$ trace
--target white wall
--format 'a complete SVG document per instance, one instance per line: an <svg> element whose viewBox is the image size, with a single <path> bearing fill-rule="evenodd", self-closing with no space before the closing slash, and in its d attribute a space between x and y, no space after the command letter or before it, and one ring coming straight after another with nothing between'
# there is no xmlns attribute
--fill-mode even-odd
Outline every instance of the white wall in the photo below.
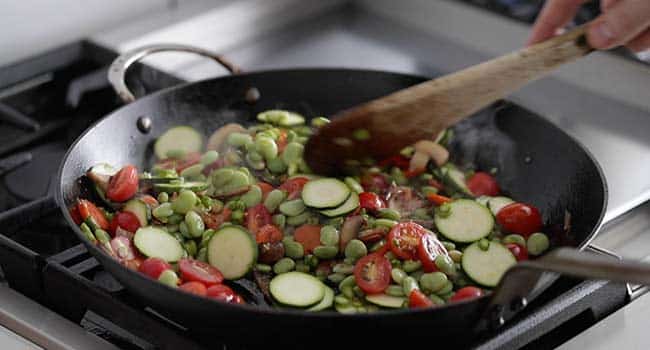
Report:
<svg viewBox="0 0 650 350"><path fill-rule="evenodd" d="M177 1L169 0L0 0L0 66L58 46L125 23L156 13L167 11Z"/></svg>

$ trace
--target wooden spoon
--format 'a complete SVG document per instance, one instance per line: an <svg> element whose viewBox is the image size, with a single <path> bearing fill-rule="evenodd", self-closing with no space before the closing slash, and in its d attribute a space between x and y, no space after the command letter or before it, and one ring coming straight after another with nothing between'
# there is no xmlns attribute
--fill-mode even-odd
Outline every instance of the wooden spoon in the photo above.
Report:
<svg viewBox="0 0 650 350"><path fill-rule="evenodd" d="M306 145L305 156L308 165L317 173L328 174L338 173L348 165L370 157L377 160L396 154L403 148L423 139L431 139L440 132L494 102L503 98L524 85L549 73L562 64L570 62L589 53L593 50L587 43L585 32L587 28L583 25L564 34L543 42L445 76L416 85L338 113L334 117L332 122L320 128Z"/></svg>

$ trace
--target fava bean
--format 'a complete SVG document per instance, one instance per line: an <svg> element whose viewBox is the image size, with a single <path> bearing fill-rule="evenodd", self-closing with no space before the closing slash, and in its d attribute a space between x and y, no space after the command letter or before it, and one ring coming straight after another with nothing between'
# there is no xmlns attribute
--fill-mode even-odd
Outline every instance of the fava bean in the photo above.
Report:
<svg viewBox="0 0 650 350"><path fill-rule="evenodd" d="M353 239L346 245L344 253L347 258L357 259L367 255L367 249L364 243L357 239Z"/></svg>
<svg viewBox="0 0 650 350"><path fill-rule="evenodd" d="M386 241L383 239L379 241L374 243L370 248L369 251L371 252L375 252L379 250L385 246L386 245Z"/></svg>
<svg viewBox="0 0 650 350"><path fill-rule="evenodd" d="M440 296L446 295L447 294L453 291L453 284L451 281L447 280L445 284L437 291L434 293Z"/></svg>
<svg viewBox="0 0 650 350"><path fill-rule="evenodd" d="M444 255L438 255L435 259L434 261L437 268L442 272L449 276L455 275L456 271L453 261L448 256Z"/></svg>
<svg viewBox="0 0 650 350"><path fill-rule="evenodd" d="M398 221L401 217L400 213L397 210L388 208L384 208L379 210L378 214L380 218Z"/></svg>
<svg viewBox="0 0 650 350"><path fill-rule="evenodd" d="M238 224L243 222L244 216L244 212L241 210L236 210L231 213L231 218L232 222L238 223Z"/></svg>
<svg viewBox="0 0 650 350"><path fill-rule="evenodd" d="M405 272L399 268L392 268L391 273L392 280L396 283L400 285L401 285L403 281L407 276L406 272Z"/></svg>
<svg viewBox="0 0 650 350"><path fill-rule="evenodd" d="M350 300L348 299L343 295L338 295L334 297L334 302L339 305L346 305L350 303Z"/></svg>
<svg viewBox="0 0 650 350"><path fill-rule="evenodd" d="M177 275L173 270L169 269L162 271L158 278L158 281L169 286L173 287L177 287L179 280L179 279Z"/></svg>
<svg viewBox="0 0 650 350"><path fill-rule="evenodd" d="M280 212L290 217L297 216L306 211L306 207L302 199L296 199L294 200L290 200L280 204L279 208Z"/></svg>
<svg viewBox="0 0 650 350"><path fill-rule="evenodd" d="M303 261L297 261L296 263L295 270L300 272L307 273L310 271L310 267L306 265Z"/></svg>
<svg viewBox="0 0 650 350"><path fill-rule="evenodd" d="M422 267L422 263L418 260L407 260L403 262L402 268L406 273L410 273L415 271L421 268Z"/></svg>
<svg viewBox="0 0 650 350"><path fill-rule="evenodd" d="M331 259L335 257L338 253L338 248L335 246L318 246L313 250L313 254L320 259Z"/></svg>
<svg viewBox="0 0 650 350"><path fill-rule="evenodd" d="M111 239L110 235L105 231L100 228L99 228L95 230L94 234L97 240L98 241L103 244L108 243Z"/></svg>
<svg viewBox="0 0 650 350"><path fill-rule="evenodd" d="M196 259L203 262L207 262L207 249L208 248L204 247L198 250L196 257Z"/></svg>
<svg viewBox="0 0 650 350"><path fill-rule="evenodd" d="M304 255L304 250L303 245L297 242L288 242L290 243L284 244L285 251L285 255L293 259L298 259L303 257Z"/></svg>
<svg viewBox="0 0 650 350"><path fill-rule="evenodd" d="M346 297L349 299L353 299L355 296L353 289L353 287L349 286L345 286L345 287L341 289L341 291L345 297Z"/></svg>
<svg viewBox="0 0 650 350"><path fill-rule="evenodd" d="M455 248L455 244L452 242L446 241L441 242L447 251L454 250Z"/></svg>
<svg viewBox="0 0 650 350"><path fill-rule="evenodd" d="M185 223L187 226L189 234L194 238L201 237L205 228L204 222L200 216L196 212L192 211L188 211L185 217Z"/></svg>
<svg viewBox="0 0 650 350"><path fill-rule="evenodd" d="M298 163L301 159L304 151L304 147L301 143L295 142L289 142L282 153L282 159L287 166Z"/></svg>
<svg viewBox="0 0 650 350"><path fill-rule="evenodd" d="M166 227L167 232L172 233L178 232L179 228L179 225L177 224L167 224Z"/></svg>
<svg viewBox="0 0 650 350"><path fill-rule="evenodd" d="M282 214L277 214L272 216L272 220L273 224L274 224L281 229L284 229L285 227L286 221L286 217Z"/></svg>
<svg viewBox="0 0 650 350"><path fill-rule="evenodd" d="M345 287L352 287L356 286L356 281L354 275L350 275L346 277L339 283L338 288L340 290Z"/></svg>
<svg viewBox="0 0 650 350"><path fill-rule="evenodd" d="M266 166L266 165L263 159L261 159L261 155L259 160L253 158L257 155L255 154L257 153L251 152L246 155L246 161L247 163L252 169L257 170L263 170Z"/></svg>
<svg viewBox="0 0 650 350"><path fill-rule="evenodd" d="M456 263L460 263L462 259L462 252L457 250L452 250L448 252L448 253L451 259Z"/></svg>
<svg viewBox="0 0 650 350"><path fill-rule="evenodd" d="M287 218L286 223L291 226L299 226L303 224L308 220L311 215L308 211L306 211L299 215Z"/></svg>
<svg viewBox="0 0 650 350"><path fill-rule="evenodd" d="M304 261L306 265L310 266L310 268L314 269L318 266L319 262L319 260L315 255L309 254L304 257Z"/></svg>
<svg viewBox="0 0 650 350"><path fill-rule="evenodd" d="M266 163L266 165L269 170L270 171L275 174L281 174L287 171L287 166L284 162L280 157L276 157L276 158L268 160Z"/></svg>
<svg viewBox="0 0 650 350"><path fill-rule="evenodd" d="M355 285L352 289L353 289L354 294L359 298L363 298L365 295L365 294L362 289L358 286Z"/></svg>
<svg viewBox="0 0 650 350"><path fill-rule="evenodd" d="M417 280L416 280L412 277L408 276L403 279L402 284L403 291L405 295L410 295L411 291L419 289L419 286Z"/></svg>
<svg viewBox="0 0 650 350"><path fill-rule="evenodd" d="M200 159L200 163L206 166L211 164L218 160L219 156L218 152L214 150L211 150L206 152L202 155Z"/></svg>
<svg viewBox="0 0 650 350"><path fill-rule="evenodd" d="M167 223L170 224L180 224L180 222L184 221L184 216L179 214L177 214L175 213L167 218Z"/></svg>
<svg viewBox="0 0 650 350"><path fill-rule="evenodd" d="M391 228L398 224L398 221L388 219L384 219L383 218L379 219L376 219L374 222L374 226L380 226L385 227L390 229Z"/></svg>
<svg viewBox="0 0 650 350"><path fill-rule="evenodd" d="M212 237L216 232L216 231L212 229L208 229L203 232L201 241L200 246L203 247L207 247L207 245Z"/></svg>
<svg viewBox="0 0 650 350"><path fill-rule="evenodd" d="M197 200L197 197L195 193L191 191L186 190L180 192L178 196L172 203L172 208L174 212L181 214L185 214L193 208Z"/></svg>
<svg viewBox="0 0 650 350"><path fill-rule="evenodd" d="M479 240L478 245L478 246L481 250L486 251L489 249L490 241L486 239L482 238L484 239Z"/></svg>
<svg viewBox="0 0 650 350"><path fill-rule="evenodd" d="M182 221L179 225L179 231L182 236L186 238L191 239L192 237L190 233L189 234L189 229L185 221Z"/></svg>
<svg viewBox="0 0 650 350"><path fill-rule="evenodd" d="M329 123L330 121L330 120L324 117L316 117L311 120L311 125L314 127L318 128L323 126Z"/></svg>
<svg viewBox="0 0 650 350"><path fill-rule="evenodd" d="M339 234L338 230L334 227L329 225L323 225L320 231L320 241L323 245L328 246L335 246L339 244Z"/></svg>
<svg viewBox="0 0 650 350"><path fill-rule="evenodd" d="M250 208L260 203L262 199L262 192L259 186L255 185L254 185L252 186L251 186L248 192L241 196L241 200L243 201L247 208Z"/></svg>
<svg viewBox="0 0 650 350"><path fill-rule="evenodd" d="M184 242L184 247L186 251L189 256L194 257L197 252L197 246L195 241L193 240L188 240Z"/></svg>
<svg viewBox="0 0 650 350"><path fill-rule="evenodd" d="M257 152L263 156L266 161L277 158L278 154L278 148L276 142L272 139L268 137L257 137L255 141L255 147Z"/></svg>
<svg viewBox="0 0 650 350"><path fill-rule="evenodd" d="M548 237L544 233L537 232L528 237L527 246L528 253L535 256L540 255L546 251L549 248L550 244Z"/></svg>
<svg viewBox="0 0 650 350"><path fill-rule="evenodd" d="M420 277L424 274L424 271L420 269L421 270L417 270L409 274L412 277L419 281Z"/></svg>
<svg viewBox="0 0 650 350"><path fill-rule="evenodd" d="M430 293L429 298L435 305L443 305L446 303L445 299L442 298L435 294L431 294Z"/></svg>
<svg viewBox="0 0 650 350"><path fill-rule="evenodd" d="M421 188L422 193L426 196L430 195L431 194L436 194L438 193L438 189L434 187L430 186L425 186Z"/></svg>
<svg viewBox="0 0 650 350"><path fill-rule="evenodd" d="M345 177L344 181L346 185L350 188L350 190L358 194L365 191L364 190L363 188L354 178L350 177Z"/></svg>
<svg viewBox="0 0 650 350"><path fill-rule="evenodd" d="M401 297L405 295L403 287L400 285L389 285L384 292L385 294L398 297Z"/></svg>
<svg viewBox="0 0 650 350"><path fill-rule="evenodd" d="M286 193L283 191L277 189L273 189L275 190L270 191L267 196L264 202L264 205L269 212L272 213L274 212L286 197Z"/></svg>
<svg viewBox="0 0 650 350"><path fill-rule="evenodd" d="M438 271L439 272L428 273L424 273L419 279L422 289L428 293L435 293L442 289L447 284L448 280L447 276L443 273Z"/></svg>
<svg viewBox="0 0 650 350"><path fill-rule="evenodd" d="M158 219L163 218L167 218L174 214L171 203L162 203L152 210L152 215L156 218Z"/></svg>
<svg viewBox="0 0 650 350"><path fill-rule="evenodd" d="M202 174L202 172L205 166L200 163L189 166L181 171L180 176L181 176L187 179L188 178L195 178Z"/></svg>
<svg viewBox="0 0 650 350"><path fill-rule="evenodd" d="M327 276L327 279L333 283L338 284L346 277L346 275L339 273L332 273Z"/></svg>
<svg viewBox="0 0 650 350"><path fill-rule="evenodd" d="M334 265L332 271L336 273L341 273L345 275L349 275L353 273L354 267L353 265L343 263L339 263L339 264Z"/></svg>
<svg viewBox="0 0 650 350"><path fill-rule="evenodd" d="M164 192L162 192L158 194L157 199L159 203L164 203L168 202L169 198L169 197L168 193Z"/></svg>
<svg viewBox="0 0 650 350"><path fill-rule="evenodd" d="M272 267L270 265L258 263L255 267L255 270L262 272L270 272L272 271Z"/></svg>
<svg viewBox="0 0 650 350"><path fill-rule="evenodd" d="M235 147L240 148L244 147L249 144L252 144L253 142L251 135L247 134L234 132L234 133L229 134L227 138L227 143L231 146Z"/></svg>
<svg viewBox="0 0 650 350"><path fill-rule="evenodd" d="M513 243L521 246L522 247L526 247L526 240L523 236L516 234L509 234L502 239L502 242L505 244Z"/></svg>
<svg viewBox="0 0 650 350"><path fill-rule="evenodd" d="M292 271L295 267L295 262L293 259L285 257L279 260L275 263L273 267L273 271L277 274L287 273L288 272Z"/></svg>

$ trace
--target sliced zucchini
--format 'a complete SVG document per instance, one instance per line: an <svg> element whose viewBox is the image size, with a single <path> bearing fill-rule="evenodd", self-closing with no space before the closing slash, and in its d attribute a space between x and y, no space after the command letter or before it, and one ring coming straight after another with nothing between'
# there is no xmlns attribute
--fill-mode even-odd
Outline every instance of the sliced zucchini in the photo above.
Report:
<svg viewBox="0 0 650 350"><path fill-rule="evenodd" d="M487 251L480 248L478 242L476 242L466 248L463 252L461 264L464 271L471 279L480 284L489 287L495 287L499 282L505 272L511 267L516 264L516 260L513 254L503 245L494 241L490 241Z"/></svg>
<svg viewBox="0 0 650 350"><path fill-rule="evenodd" d="M443 171L443 182L455 190L465 195L474 197L469 189L466 184L466 178L464 173L453 166L449 165L445 165Z"/></svg>
<svg viewBox="0 0 650 350"><path fill-rule="evenodd" d="M138 199L132 199L127 202L123 208L123 211L127 211L133 213L138 219L142 228L148 225L148 221L151 215L151 209L142 201Z"/></svg>
<svg viewBox="0 0 650 350"><path fill-rule="evenodd" d="M353 314L357 313L357 310L355 306L350 303L346 304L336 304L335 307L336 311L343 314Z"/></svg>
<svg viewBox="0 0 650 350"><path fill-rule="evenodd" d="M159 228L151 226L146 226L138 229L135 234L133 240L134 244L141 253L148 257L156 257L164 260L168 262L175 262L182 258L185 252L183 248L176 238Z"/></svg>
<svg viewBox="0 0 650 350"><path fill-rule="evenodd" d="M334 292L330 287L324 286L324 296L322 300L317 304L307 309L307 311L321 311L325 309L330 308L333 304L334 296Z"/></svg>
<svg viewBox="0 0 650 350"><path fill-rule="evenodd" d="M371 294L366 296L366 300L374 304L382 307L391 308L402 308L406 299L404 297L392 296L382 293L378 294Z"/></svg>
<svg viewBox="0 0 650 350"><path fill-rule="evenodd" d="M324 179L313 180L306 183L303 188L302 193L302 198L305 205L316 208L334 208L344 203L349 196L351 192L345 183L337 179L331 178L322 178Z"/></svg>
<svg viewBox="0 0 650 350"><path fill-rule="evenodd" d="M208 243L207 251L208 262L213 266L220 270L226 279L233 280L241 278L249 272L256 263L258 251L257 245L251 234L242 227L231 225L222 228L215 232Z"/></svg>
<svg viewBox="0 0 650 350"><path fill-rule="evenodd" d="M167 183L158 183L154 184L154 189L159 192L166 192L168 193L179 192L182 190L190 190L195 192L202 191L208 188L208 183L201 181L185 181L183 182L179 181L175 181Z"/></svg>
<svg viewBox="0 0 650 350"><path fill-rule="evenodd" d="M476 202L487 207L489 201L492 197L484 195L481 195L475 199Z"/></svg>
<svg viewBox="0 0 650 350"><path fill-rule="evenodd" d="M494 226L494 217L488 208L472 200L466 199L459 199L448 203L450 211L443 214L436 214L434 220L439 231L447 238L456 242L467 243L476 241L490 234Z"/></svg>
<svg viewBox="0 0 650 350"><path fill-rule="evenodd" d="M511 198L500 196L499 197L495 197L491 198L488 202L488 206L494 215L496 216L499 211L504 207L514 202Z"/></svg>
<svg viewBox="0 0 650 350"><path fill-rule="evenodd" d="M163 159L167 157L167 151L174 150L182 151L186 153L197 152L201 151L203 144L203 138L201 134L193 128L188 126L178 126L168 130L157 139L154 145L154 153L159 159Z"/></svg>
<svg viewBox="0 0 650 350"><path fill-rule="evenodd" d="M257 115L257 120L264 122L278 125L283 126L294 126L301 125L305 123L305 118L301 115L294 112L289 111L285 110L267 110Z"/></svg>
<svg viewBox="0 0 650 350"><path fill-rule="evenodd" d="M271 280L269 288L270 292L274 299L283 304L296 307L307 307L316 304L324 298L325 294L325 285L318 279L310 274L295 271L277 275Z"/></svg>
<svg viewBox="0 0 650 350"><path fill-rule="evenodd" d="M357 194L353 192L351 192L347 200L341 205L335 208L331 209L321 210L321 214L330 217L334 217L343 215L353 211L358 208L359 204L359 198Z"/></svg>
<svg viewBox="0 0 650 350"><path fill-rule="evenodd" d="M242 169L222 168L211 173L210 179L214 196L223 197L244 193L248 191L253 181L249 175L249 173L241 170Z"/></svg>

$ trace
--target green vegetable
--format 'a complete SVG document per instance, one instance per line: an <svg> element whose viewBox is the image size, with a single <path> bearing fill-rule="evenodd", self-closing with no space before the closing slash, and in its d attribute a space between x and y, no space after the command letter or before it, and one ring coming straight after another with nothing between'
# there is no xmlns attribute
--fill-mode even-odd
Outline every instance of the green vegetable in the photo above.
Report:
<svg viewBox="0 0 650 350"><path fill-rule="evenodd" d="M159 275L158 280L160 282L171 287L177 287L178 283L179 283L179 279L175 272L170 269L166 269L168 270L165 270Z"/></svg>
<svg viewBox="0 0 650 350"><path fill-rule="evenodd" d="M255 267L255 270L262 272L270 272L272 271L272 267L270 265L258 263Z"/></svg>
<svg viewBox="0 0 650 350"><path fill-rule="evenodd" d="M350 177L345 177L344 181L346 185L350 188L350 190L358 194L365 191L364 190L363 188L354 178Z"/></svg>
<svg viewBox="0 0 650 350"><path fill-rule="evenodd" d="M250 144L253 144L253 140L251 136L249 134L234 132L228 135L227 139L227 143L231 146L239 148L241 148L245 147Z"/></svg>
<svg viewBox="0 0 650 350"><path fill-rule="evenodd" d="M272 220L273 224L280 228L280 229L284 229L285 227L286 221L286 217L282 214L277 214L272 216Z"/></svg>
<svg viewBox="0 0 650 350"><path fill-rule="evenodd" d="M285 257L279 260L274 264L273 269L274 273L279 274L286 273L293 270L295 267L295 262L293 259Z"/></svg>
<svg viewBox="0 0 650 350"><path fill-rule="evenodd" d="M425 273L420 277L419 281L422 288L424 292L431 293L435 293L442 289L446 285L448 280L447 276L443 273L438 271L438 272L429 273Z"/></svg>
<svg viewBox="0 0 650 350"><path fill-rule="evenodd" d="M202 155L200 159L200 163L206 166L211 164L218 160L219 156L218 152L214 150L211 150L206 152Z"/></svg>
<svg viewBox="0 0 650 350"><path fill-rule="evenodd" d="M299 226L303 224L310 218L311 214L307 211L303 212L303 213L296 216L291 217L287 218L286 223L287 224L291 226Z"/></svg>
<svg viewBox="0 0 650 350"><path fill-rule="evenodd" d="M377 219L374 221L374 225L377 227L378 226L382 226L390 229L391 228L398 224L398 221L386 219Z"/></svg>
<svg viewBox="0 0 650 350"><path fill-rule="evenodd" d="M97 240L89 226L85 223L82 223L79 228L86 238L93 243L95 243L98 241Z"/></svg>
<svg viewBox="0 0 650 350"><path fill-rule="evenodd" d="M231 225L222 227L214 233L208 244L208 260L210 264L220 270L224 277L229 280L241 278L251 270L257 260L258 248L256 243L251 234L241 227Z"/></svg>
<svg viewBox="0 0 650 350"><path fill-rule="evenodd" d="M180 176L181 176L187 179L188 178L195 178L202 174L202 172L205 166L203 164L199 163L193 165L186 168L181 171Z"/></svg>
<svg viewBox="0 0 650 350"><path fill-rule="evenodd" d="M381 218L397 221L399 221L401 217L400 213L396 210L388 208L384 208L379 210L378 215Z"/></svg>
<svg viewBox="0 0 650 350"><path fill-rule="evenodd" d="M389 285L384 292L386 294L392 296L400 297L401 295L403 298L404 294L405 296L403 287L400 285Z"/></svg>
<svg viewBox="0 0 650 350"><path fill-rule="evenodd" d="M201 237L204 231L205 227L204 223L200 215L193 211L188 211L185 216L185 223L187 226L189 234L194 238Z"/></svg>
<svg viewBox="0 0 650 350"><path fill-rule="evenodd" d="M434 262L437 268L444 273L449 276L455 275L456 271L453 261L448 256L444 255L439 255L435 258Z"/></svg>
<svg viewBox="0 0 650 350"><path fill-rule="evenodd" d="M242 195L241 199L245 204L247 208L249 208L259 204L261 202L262 198L262 192L259 186L255 185L252 185L249 190L249 191Z"/></svg>
<svg viewBox="0 0 650 350"><path fill-rule="evenodd" d="M197 252L197 246L195 241L193 240L189 240L184 243L184 248L188 254L189 256L194 257Z"/></svg>
<svg viewBox="0 0 650 350"><path fill-rule="evenodd" d="M156 257L169 262L176 262L184 255L184 249L176 239L168 233L159 228L151 226L139 228L135 233L133 240L135 247L143 254L148 257Z"/></svg>
<svg viewBox="0 0 650 350"><path fill-rule="evenodd" d="M279 208L280 212L290 217L296 216L302 214L306 210L306 206L301 199L291 200L280 204Z"/></svg>
<svg viewBox="0 0 650 350"><path fill-rule="evenodd" d="M313 254L317 257L321 259L331 259L335 257L338 253L338 248L335 246L318 246L313 250Z"/></svg>
<svg viewBox="0 0 650 350"><path fill-rule="evenodd" d="M400 285L401 285L403 281L407 276L406 272L399 268L392 268L391 273L392 280L396 283Z"/></svg>
<svg viewBox="0 0 650 350"><path fill-rule="evenodd" d="M357 259L367 255L367 249L365 245L362 241L355 239L351 239L348 243L345 248L344 254L345 253L346 258Z"/></svg>
<svg viewBox="0 0 650 350"><path fill-rule="evenodd" d="M277 145L274 140L268 137L257 137L255 141L255 147L257 152L263 156L266 161L277 158L278 154L278 149Z"/></svg>
<svg viewBox="0 0 650 350"><path fill-rule="evenodd" d="M533 234L528 238L527 245L527 249L529 254L536 256L540 255L544 252L549 248L550 244L548 237L542 233L538 232ZM98 231L95 231L96 236Z"/></svg>
<svg viewBox="0 0 650 350"><path fill-rule="evenodd" d="M267 196L264 202L264 205L269 212L271 213L275 212L275 211L285 198L287 194L283 191L277 189L273 189L275 190L270 191Z"/></svg>
<svg viewBox="0 0 650 350"><path fill-rule="evenodd" d="M304 150L304 146L297 142L291 142L286 145L284 150L282 153L281 157L285 164L288 166L292 164L297 164L302 158Z"/></svg>
<svg viewBox="0 0 650 350"><path fill-rule="evenodd" d="M195 193L191 191L185 190L186 191L181 191L176 199L172 201L171 205L174 212L181 214L185 214L193 208L197 200L197 197Z"/></svg>
<svg viewBox="0 0 650 350"><path fill-rule="evenodd" d="M402 287L405 295L410 295L411 291L416 289L419 290L419 286L417 280L412 277L408 276L403 279L402 283Z"/></svg>
<svg viewBox="0 0 650 350"><path fill-rule="evenodd" d="M418 260L408 260L403 262L403 268L404 272L409 273L413 272L421 268L422 267L422 263Z"/></svg>
<svg viewBox="0 0 650 350"><path fill-rule="evenodd" d="M335 284L337 284L341 282L347 276L341 273L333 273L329 275L328 274L327 279L330 281ZM350 289L351 291L351 288Z"/></svg>
<svg viewBox="0 0 650 350"><path fill-rule="evenodd" d="M307 307L315 304L319 302L324 298L326 288L320 280L308 274L294 271L285 273L278 275L272 279L269 286L269 290L274 299L283 304L298 307Z"/></svg>
<svg viewBox="0 0 650 350"><path fill-rule="evenodd" d="M298 259L303 257L304 255L304 250L303 245L297 242L288 242L290 243L284 244L285 251L285 255L293 259Z"/></svg>
<svg viewBox="0 0 650 350"><path fill-rule="evenodd" d="M311 125L314 127L318 128L323 126L329 123L330 121L330 120L324 117L316 117L311 120Z"/></svg>
<svg viewBox="0 0 650 350"><path fill-rule="evenodd" d="M164 159L167 155L168 151L172 150L181 151L185 153L197 152L200 151L203 145L203 139L200 133L188 126L178 126L169 129L160 136L156 141L154 145L154 152L159 159Z"/></svg>
<svg viewBox="0 0 650 350"><path fill-rule="evenodd" d="M448 253L448 254L452 260L456 263L460 263L462 259L462 252L457 250L450 250Z"/></svg>
<svg viewBox="0 0 650 350"><path fill-rule="evenodd" d="M372 137L371 136L370 132L366 129L357 129L353 131L353 138L357 139L355 140L364 141L368 140Z"/></svg>
<svg viewBox="0 0 650 350"><path fill-rule="evenodd" d="M162 192L158 194L157 199L159 203L164 203L168 202L169 196L166 192Z"/></svg>
<svg viewBox="0 0 650 350"><path fill-rule="evenodd" d="M502 239L503 244L513 243L518 245L522 247L526 247L526 240L523 236L516 234L509 234Z"/></svg>
<svg viewBox="0 0 650 350"><path fill-rule="evenodd" d="M320 234L320 240L323 245L328 246L337 246L339 243L339 234L338 230L334 227L329 225L324 225L326 226L321 227Z"/></svg>

